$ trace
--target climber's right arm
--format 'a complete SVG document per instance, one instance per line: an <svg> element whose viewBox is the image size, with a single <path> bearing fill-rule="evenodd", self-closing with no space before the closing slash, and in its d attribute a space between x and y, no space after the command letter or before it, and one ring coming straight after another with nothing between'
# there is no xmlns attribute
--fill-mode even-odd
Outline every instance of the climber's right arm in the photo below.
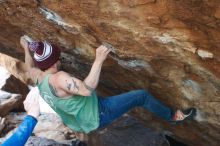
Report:
<svg viewBox="0 0 220 146"><path fill-rule="evenodd" d="M23 35L20 39L20 43L24 50L25 54L25 63L27 71L28 71L32 68L34 67L34 63L32 58L30 54L30 52L28 46L28 42Z"/></svg>

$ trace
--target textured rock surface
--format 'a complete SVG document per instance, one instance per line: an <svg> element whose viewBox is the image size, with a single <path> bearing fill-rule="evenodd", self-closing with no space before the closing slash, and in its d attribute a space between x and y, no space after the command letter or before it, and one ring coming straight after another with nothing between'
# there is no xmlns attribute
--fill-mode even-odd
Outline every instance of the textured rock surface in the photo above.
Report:
<svg viewBox="0 0 220 146"><path fill-rule="evenodd" d="M14 109L19 108L21 106L23 99L22 101L22 96L18 94L8 94L10 95L5 98L5 95L4 98L0 97L0 117L4 117L5 116L11 111Z"/></svg>
<svg viewBox="0 0 220 146"><path fill-rule="evenodd" d="M25 98L29 91L28 87L26 86L28 85L26 85L14 76L12 74L6 81L5 85L0 89L8 92L17 94L21 94L23 98Z"/></svg>
<svg viewBox="0 0 220 146"><path fill-rule="evenodd" d="M18 79L24 83L29 83L29 81L24 70L23 71L24 62L20 61L19 60L4 54L0 53L0 66L5 68L8 72L12 73L14 77L15 76ZM4 77L2 78L1 79L5 80L5 77ZM4 84L6 83L2 83L0 84ZM17 57L19 57L18 55Z"/></svg>
<svg viewBox="0 0 220 146"><path fill-rule="evenodd" d="M88 146L147 146L169 146L167 141L162 134L144 126L138 122L130 116L124 116L119 120L115 122L111 125L104 129L99 130L96 134L92 134L91 138L93 138L89 142ZM43 114L39 117L37 125L34 130L33 135L29 139L26 144L26 146L72 146L71 143L75 140L75 134L61 123L61 121L56 115L52 114ZM11 114L6 117L6 122L7 128L3 130L4 132L8 131L17 127L24 117L25 115L23 112L18 114ZM4 138L0 138L0 143L2 142L10 136L14 130L11 130ZM1 117L0 120L1 123Z"/></svg>
<svg viewBox="0 0 220 146"><path fill-rule="evenodd" d="M75 135L73 131L68 128L64 125L59 117L55 114L51 114L45 113L46 114L41 114L41 115L38 120L38 124L36 126L34 130L35 136L48 138L49 139L53 139L57 141L63 141L67 139L71 139L75 138Z"/></svg>
<svg viewBox="0 0 220 146"><path fill-rule="evenodd" d="M144 88L150 91L165 103L174 108L180 107L185 108L191 106L197 107L199 111L196 121L186 123L185 125L175 126L170 125L145 112L141 108L133 111L134 115L141 118L147 124L162 130L165 130L172 133L179 139L191 145L218 145L220 142L220 113L219 109L220 95L220 53L219 49L220 45L220 0L214 0L137 0L132 1L126 0L105 0L101 1L95 0L76 0L72 1L68 0L2 0L0 3L0 40L1 52L17 58L21 60L24 58L23 51L19 45L19 37L25 33L35 39L41 40L46 39L62 47L65 52L62 54L63 58L63 69L71 73L80 78L86 77L94 57L95 48L104 43L108 43L112 45L114 51L104 65L99 86L99 92L101 96L115 94L133 89Z"/></svg>
<svg viewBox="0 0 220 146"><path fill-rule="evenodd" d="M13 75L12 75L9 73L4 74L3 72L1 79L0 96L0 116L4 117L5 116L12 110L22 110L23 108L22 102L23 102L26 96L29 91L27 85L22 82Z"/></svg>
<svg viewBox="0 0 220 146"><path fill-rule="evenodd" d="M98 132L98 136L100 140L101 145L96 144L98 145L96 146L169 146L168 142L162 134L144 126L129 116L124 116L105 129L101 130Z"/></svg>
<svg viewBox="0 0 220 146"><path fill-rule="evenodd" d="M33 132L34 137L33 137L26 143L29 145L56 145L67 144L71 143L72 139L75 139L75 134L70 129L63 125L63 124L58 116L54 114L49 114L47 113L40 115L39 119L38 117L38 122ZM7 124L3 130L4 133L6 133L8 134L4 137L0 139L0 143L4 141L6 139L11 136L14 130L22 121L26 115L25 113L12 113L5 117L5 120Z"/></svg>

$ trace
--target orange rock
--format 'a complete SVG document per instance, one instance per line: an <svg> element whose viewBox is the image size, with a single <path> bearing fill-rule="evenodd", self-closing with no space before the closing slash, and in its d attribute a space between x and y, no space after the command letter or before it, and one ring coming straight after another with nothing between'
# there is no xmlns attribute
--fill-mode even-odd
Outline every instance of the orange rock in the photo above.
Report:
<svg viewBox="0 0 220 146"><path fill-rule="evenodd" d="M25 34L36 40L41 40L45 39L54 43L64 48L62 63L62 68L77 77L81 79L85 78L89 71L95 55L95 49L105 41L115 47L114 53L108 58L103 67L98 92L102 96L108 96L118 94L129 90L142 88L147 89L155 96L173 108L185 108L190 106L194 106L199 109L204 117L198 118L203 120L192 121L182 126L174 127L141 110L133 114L138 117L153 127L171 132L177 137L190 145L198 145L202 146L211 145L219 145L220 141L219 136L220 111L219 107L220 87L220 39L219 10L220 0L205 1L199 0L152 0L86 0L74 1L66 0L53 2L49 0L34 1L12 0L2 2L0 9L0 52L7 54L20 60L24 60L24 54L22 49L19 44L19 40L20 36ZM0 56L0 63L5 65L14 76L25 83L29 82L22 70L22 62L10 60L4 57ZM197 51L201 48L206 51ZM185 81L193 81L186 84ZM208 58L203 60L201 57Z"/></svg>

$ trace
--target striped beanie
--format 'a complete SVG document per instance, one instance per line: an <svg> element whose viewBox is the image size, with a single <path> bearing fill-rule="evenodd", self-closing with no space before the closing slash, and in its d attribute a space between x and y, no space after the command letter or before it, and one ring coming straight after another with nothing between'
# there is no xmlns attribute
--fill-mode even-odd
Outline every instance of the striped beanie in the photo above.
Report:
<svg viewBox="0 0 220 146"><path fill-rule="evenodd" d="M34 52L34 56L33 58L36 66L42 70L45 70L49 68L59 60L60 54L61 52L59 48L54 45L49 43L50 42L45 41L41 42L33 41L35 42L29 42L28 45L29 49Z"/></svg>

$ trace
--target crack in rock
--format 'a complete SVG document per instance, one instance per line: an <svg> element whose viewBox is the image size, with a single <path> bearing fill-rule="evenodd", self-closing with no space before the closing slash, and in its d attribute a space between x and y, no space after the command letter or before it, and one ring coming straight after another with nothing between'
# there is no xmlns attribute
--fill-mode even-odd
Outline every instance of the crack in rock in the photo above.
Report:
<svg viewBox="0 0 220 146"><path fill-rule="evenodd" d="M141 69L145 69L147 71L151 74L154 74L155 72L153 68L152 68L150 64L145 61L136 59L134 60L130 60L126 61L121 59L120 58L116 53L116 48L112 45L106 42L102 42L102 44L108 48L112 49L112 52L110 53L110 57L116 61L118 62L118 64L124 68L128 69L132 69L136 71L140 71Z"/></svg>
<svg viewBox="0 0 220 146"><path fill-rule="evenodd" d="M76 24L75 25L71 24L70 24L64 21L61 17L62 16L60 16L51 10L47 8L43 7L40 7L42 8L38 8L40 9L40 13L42 13L46 18L47 19L56 24L57 25L61 26L64 29L68 32L76 35L80 33L80 26Z"/></svg>

